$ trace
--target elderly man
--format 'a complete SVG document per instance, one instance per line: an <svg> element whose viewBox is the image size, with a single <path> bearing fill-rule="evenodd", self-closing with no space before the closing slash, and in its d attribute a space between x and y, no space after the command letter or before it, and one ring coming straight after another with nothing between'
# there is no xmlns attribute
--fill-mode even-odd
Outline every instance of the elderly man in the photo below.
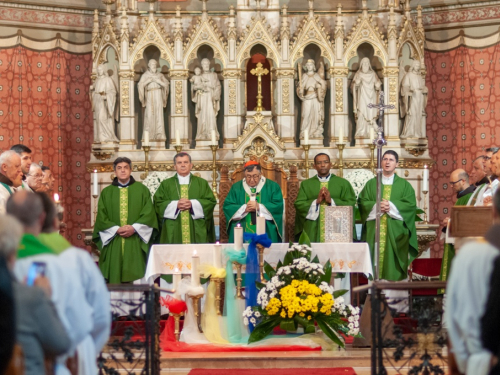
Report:
<svg viewBox="0 0 500 375"><path fill-rule="evenodd" d="M49 195L54 191L54 187L55 179L53 174L49 167L45 166L41 167L43 175L42 183L44 187L44 191Z"/></svg>
<svg viewBox="0 0 500 375"><path fill-rule="evenodd" d="M65 355L57 357L56 375L63 374L68 374L68 370L65 368L67 357L72 356L79 345L92 331L92 321L93 309L86 301L84 291L79 279L74 273L73 268L57 257L54 251L42 244L38 239L45 217L42 201L38 195L25 191L20 191L10 197L6 206L7 212L17 218L24 227L24 234L21 241L14 270L15 277L19 280L25 280L29 273L33 262L41 262L46 264L46 275L49 280L52 293L51 297L71 343ZM88 352L83 352L78 355L87 358Z"/></svg>
<svg viewBox="0 0 500 375"><path fill-rule="evenodd" d="M107 282L112 283L119 283L132 282L144 277L150 246L157 232L157 221L149 190L142 183L138 182L131 176L132 166L130 159L123 157L119 157L114 162L114 168L116 176L111 185L102 190L98 205L98 213L94 227L93 240L101 251L99 266Z"/></svg>
<svg viewBox="0 0 500 375"><path fill-rule="evenodd" d="M210 243L215 242L215 230L213 212L216 202L214 195L207 181L190 173L193 167L190 155L182 151L174 157L174 166L177 174L163 181L154 196L154 203L157 215L161 222L160 244L169 244Z"/></svg>
<svg viewBox="0 0 500 375"><path fill-rule="evenodd" d="M283 197L280 186L275 182L262 176L261 166L255 161L251 160L244 165L244 179L233 184L224 202L223 209L227 222L227 226L229 237L229 242L234 242L234 227L240 224L246 233L256 233L256 216L263 216L266 220L266 233L273 242L282 242Z"/></svg>
<svg viewBox="0 0 500 375"><path fill-rule="evenodd" d="M32 152L30 148L21 144L17 144L13 146L12 145L11 150L16 152L20 156L21 160L21 166L23 175L23 179L22 188L26 190L31 191L30 187L26 181L26 178L29 173L30 168L32 163Z"/></svg>
<svg viewBox="0 0 500 375"><path fill-rule="evenodd" d="M12 194L16 192L16 188L22 185L22 181L23 175L21 165L21 159L15 151L6 151L0 155L0 214L5 213L5 206L8 199Z"/></svg>
<svg viewBox="0 0 500 375"><path fill-rule="evenodd" d="M356 203L356 196L350 183L346 180L330 173L331 163L329 155L321 153L314 157L314 167L317 171L317 175L302 182L299 191L295 204L296 211L295 232L296 241L304 230L307 234L311 242L325 242L325 207L330 206L350 206L354 207Z"/></svg>
<svg viewBox="0 0 500 375"><path fill-rule="evenodd" d="M476 206L486 206L492 204L492 199L495 193L498 186L499 182L497 178L491 180L487 179L487 182L481 185L477 188L472 196L471 196L467 205ZM489 159L489 168L491 172L494 178L498 173L498 168L500 165L500 154L497 149L496 153L493 149L491 159Z"/></svg>
<svg viewBox="0 0 500 375"><path fill-rule="evenodd" d="M43 173L41 168L38 164L34 163L32 163L30 167L29 172L26 177L26 181L31 190L35 192L44 191L44 188L42 183L43 177Z"/></svg>
<svg viewBox="0 0 500 375"><path fill-rule="evenodd" d="M474 182L475 186L481 186L481 185L489 182L487 178L487 176L485 168L484 155L481 155L474 159L472 167L471 177Z"/></svg>

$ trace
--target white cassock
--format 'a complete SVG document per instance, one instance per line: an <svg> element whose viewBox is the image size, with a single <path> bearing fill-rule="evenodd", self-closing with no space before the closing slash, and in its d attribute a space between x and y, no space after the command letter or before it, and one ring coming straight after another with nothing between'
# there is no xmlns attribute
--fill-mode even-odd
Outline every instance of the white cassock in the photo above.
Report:
<svg viewBox="0 0 500 375"><path fill-rule="evenodd" d="M26 278L30 267L33 262L42 262L46 263L46 275L50 282L51 289L52 293L51 297L62 323L71 341L71 346L68 350L65 355L57 357L56 371L56 375L71 375L65 364L67 357L73 355L76 348L92 331L93 326L92 319L92 309L85 299L85 294L79 278L75 276L73 268L63 263L62 259L54 254L41 254L16 260L14 269L14 273L18 281L23 283Z"/></svg>
<svg viewBox="0 0 500 375"><path fill-rule="evenodd" d="M60 259L65 266L70 269L75 278L79 279L85 294L85 299L92 310L91 316L92 326L91 331L77 347L78 357L78 375L94 375L98 373L96 358L109 339L111 327L111 320L110 297L105 281L99 269L88 252L82 249L74 247L70 247L59 255Z"/></svg>
<svg viewBox="0 0 500 375"><path fill-rule="evenodd" d="M474 192L471 196L467 204L468 205L480 206L484 206L484 198L487 196L491 196L492 198L495 194L499 184L499 181L500 180L496 179L491 182L491 184L484 184L479 187L479 191L476 193ZM475 196L477 198L476 199L473 205L472 203Z"/></svg>
<svg viewBox="0 0 500 375"><path fill-rule="evenodd" d="M480 320L484 312L490 288L489 284L495 258L500 255L500 251L487 242L470 242L463 246L453 260L446 290L445 319L449 338L459 371L467 375L488 375L491 353L483 348L481 341L481 327Z"/></svg>
<svg viewBox="0 0 500 375"><path fill-rule="evenodd" d="M9 186L10 190L10 191L4 186L0 183L0 215L2 215L6 213L6 205L7 201L11 195L15 192L15 188Z"/></svg>

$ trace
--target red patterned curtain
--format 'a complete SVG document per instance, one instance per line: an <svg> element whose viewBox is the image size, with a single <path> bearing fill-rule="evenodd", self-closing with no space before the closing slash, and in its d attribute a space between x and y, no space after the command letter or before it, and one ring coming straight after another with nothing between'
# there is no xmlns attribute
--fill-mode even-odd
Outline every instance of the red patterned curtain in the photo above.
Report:
<svg viewBox="0 0 500 375"><path fill-rule="evenodd" d="M33 152L33 161L50 167L56 178L55 189L60 193L65 212L65 221L68 225L67 237L74 245L84 247L81 229L90 226L90 177L86 170L86 164L90 158L90 151L93 138L92 113L88 90L91 83L90 79L92 63L91 54L76 55L61 50L45 51L33 51L20 46L12 48L0 50L0 152L9 149L13 144L21 143L31 148Z"/></svg>

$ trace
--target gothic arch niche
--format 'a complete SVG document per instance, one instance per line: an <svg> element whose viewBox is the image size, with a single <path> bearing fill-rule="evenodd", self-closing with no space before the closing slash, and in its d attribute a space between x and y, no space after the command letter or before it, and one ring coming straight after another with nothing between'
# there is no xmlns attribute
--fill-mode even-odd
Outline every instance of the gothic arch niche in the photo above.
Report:
<svg viewBox="0 0 500 375"><path fill-rule="evenodd" d="M266 155L269 161L273 161L275 156L275 150L267 144L266 140L259 136L253 139L250 145L244 149L242 153L244 160L249 160L253 158L253 160L259 160L262 156Z"/></svg>
<svg viewBox="0 0 500 375"><path fill-rule="evenodd" d="M135 124L135 134L137 134L137 148L141 150L142 146L143 123L144 119L144 109L139 99L139 94L137 85L143 73L147 71L149 61L153 59L157 61L159 69L165 76L167 79L169 72L169 62L166 60L161 58L161 52L155 45L149 45L144 50L142 54L142 58L136 61L133 68L134 72L134 92ZM170 108L170 100L167 98L167 106L163 109L164 119L164 124L167 137L167 144L169 140L170 116L167 115L171 113ZM169 91L169 97L171 94Z"/></svg>
<svg viewBox="0 0 500 375"><path fill-rule="evenodd" d="M219 147L223 147L224 101L224 89L222 73L224 68L223 62L219 59L215 57L214 49L209 45L206 44L199 46L196 52L196 58L191 59L188 63L189 77L187 83L187 92L188 98L187 102L189 127L188 128L188 133L190 148L196 148L197 121L195 110L196 109L195 104L192 100L191 86L192 86L191 80L195 73L196 68L201 68L201 61L206 57L210 62L210 70L217 73L218 78L221 84L220 108L217 117L217 128L220 135L219 142Z"/></svg>
<svg viewBox="0 0 500 375"><path fill-rule="evenodd" d="M330 122L329 109L330 97L331 95L327 72L331 64L322 54L321 48L316 43L312 43L305 46L302 52L302 57L298 58L294 63L294 68L297 73L297 78L296 82L294 99L295 103L295 117L296 121L295 132L296 146L300 148L300 137L302 113L302 102L299 98L296 90L301 76L306 73L304 70L306 62L311 59L315 62L316 71L326 82L327 88L323 106L323 115L324 119L323 128L323 144L325 147L329 147L330 131Z"/></svg>
<svg viewBox="0 0 500 375"><path fill-rule="evenodd" d="M399 52L398 61L399 68L398 87L398 91L397 95L400 96L401 84L402 79L404 75L408 72L411 65L414 61L419 61L418 56L415 55L414 48L410 43L406 42L401 47ZM404 122L404 118L398 117L399 123L398 134L401 134L403 128ZM400 113L402 111L397 111Z"/></svg>
<svg viewBox="0 0 500 375"><path fill-rule="evenodd" d="M384 90L384 78L383 74L384 64L383 60L379 57L375 55L375 48L369 43L363 43L358 46L356 55L348 61L348 68L349 70L347 83L348 87L348 110L349 128L348 132L351 139L351 146L355 146L356 140L355 142L356 123L353 110L353 94L351 88L352 81L356 73L359 69L361 60L365 57L369 59L372 68L380 80L382 85L381 90Z"/></svg>
<svg viewBox="0 0 500 375"><path fill-rule="evenodd" d="M106 68L106 72L112 79L115 84L115 88L117 92L117 95L119 95L119 77L118 73L119 69L119 62L117 52L113 46L109 45L101 51L101 55L99 59L99 65L103 64ZM121 138L119 122L120 116L118 116L118 121L115 116L115 125L114 129L115 133L120 140ZM119 111L120 100L116 100L116 106L119 107L115 110Z"/></svg>
<svg viewBox="0 0 500 375"><path fill-rule="evenodd" d="M262 44L257 44L252 47L250 51L250 57L245 62L245 79L246 83L245 92L246 103L245 108L249 111L254 111L257 105L258 85L258 78L251 73L252 69L256 68L257 64L261 63L263 68L268 70L269 73L261 77L262 93L263 98L262 103L265 111L272 111L274 99L273 97L274 93L271 74L272 66L272 62L267 57L267 50Z"/></svg>

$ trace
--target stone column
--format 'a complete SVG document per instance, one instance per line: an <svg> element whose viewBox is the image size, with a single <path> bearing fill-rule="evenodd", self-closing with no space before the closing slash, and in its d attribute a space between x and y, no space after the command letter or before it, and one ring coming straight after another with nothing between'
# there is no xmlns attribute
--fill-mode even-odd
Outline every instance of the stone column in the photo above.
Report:
<svg viewBox="0 0 500 375"><path fill-rule="evenodd" d="M122 70L120 67L119 78L120 76L120 86L119 99L117 103L120 107L120 121L117 135L120 140L120 149L126 149L131 150L136 148L137 141L137 136L135 127L134 104L134 70L128 70L128 66Z"/></svg>
<svg viewBox="0 0 500 375"><path fill-rule="evenodd" d="M188 97L187 92L188 88L187 81L189 75L189 71L185 69L174 70L170 70L170 90L171 112L170 144L170 148L173 149L176 142L176 131L178 131L184 151L189 148L189 140L194 138L195 134L189 134L193 130L188 128L189 121L188 120L188 112L187 103Z"/></svg>
<svg viewBox="0 0 500 375"><path fill-rule="evenodd" d="M278 100L275 104L275 111L277 115L277 133L285 144L285 147L295 147L295 139L296 127L294 101L295 90L294 77L295 71L291 68L282 68L280 69L276 69L276 76L277 78L276 85L277 96Z"/></svg>
<svg viewBox="0 0 500 375"><path fill-rule="evenodd" d="M344 141L349 141L348 116L348 85L347 81L348 71L348 67L332 67L330 70L331 103L330 104L330 121L331 131L330 146L335 147L338 140L339 130L342 126L344 137Z"/></svg>
<svg viewBox="0 0 500 375"><path fill-rule="evenodd" d="M242 71L239 69L224 69L223 73L224 81L223 83L224 87L224 102L227 103L224 107L224 129L223 134L224 138L224 148L233 149L233 143L237 140L237 136L241 134L243 125L242 120L243 111L242 104L242 91L239 89L241 85L241 79Z"/></svg>

